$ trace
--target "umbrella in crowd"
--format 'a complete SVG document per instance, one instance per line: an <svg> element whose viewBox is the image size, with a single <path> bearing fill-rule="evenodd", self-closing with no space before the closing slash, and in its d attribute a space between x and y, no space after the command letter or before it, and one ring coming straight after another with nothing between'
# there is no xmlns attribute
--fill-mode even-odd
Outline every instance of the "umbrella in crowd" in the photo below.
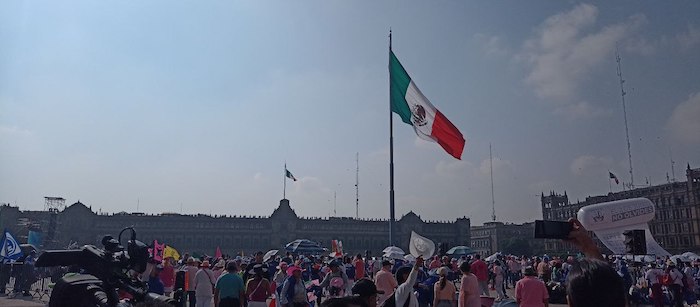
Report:
<svg viewBox="0 0 700 307"><path fill-rule="evenodd" d="M384 258L395 259L399 259L403 260L405 255L406 255L404 251L400 248L395 246L389 246L383 250L383 256Z"/></svg>
<svg viewBox="0 0 700 307"><path fill-rule="evenodd" d="M298 239L289 243L285 246L285 250L289 252L295 253L312 254L318 254L322 253L327 250L322 247L316 242L306 239Z"/></svg>
<svg viewBox="0 0 700 307"><path fill-rule="evenodd" d="M455 246L446 252L447 255L455 256L457 257L470 255L475 253L470 247L464 246Z"/></svg>
<svg viewBox="0 0 700 307"><path fill-rule="evenodd" d="M275 249L268 251L263 257L263 262L267 262L273 257L278 254L279 250Z"/></svg>
<svg viewBox="0 0 700 307"><path fill-rule="evenodd" d="M499 255L500 257L501 253L499 252L497 252L492 255L485 258L484 260L488 262L491 262L496 260Z"/></svg>
<svg viewBox="0 0 700 307"><path fill-rule="evenodd" d="M686 252L680 255L686 257L691 260L694 261L700 259L700 256L692 252Z"/></svg>

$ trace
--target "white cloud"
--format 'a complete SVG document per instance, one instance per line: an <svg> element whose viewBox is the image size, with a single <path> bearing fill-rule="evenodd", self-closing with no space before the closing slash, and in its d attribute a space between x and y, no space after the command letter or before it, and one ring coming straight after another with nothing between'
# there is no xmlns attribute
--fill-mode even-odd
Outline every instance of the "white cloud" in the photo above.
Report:
<svg viewBox="0 0 700 307"><path fill-rule="evenodd" d="M667 123L667 128L671 135L676 141L693 144L700 144L700 92L689 95L688 99L679 104L674 110Z"/></svg>
<svg viewBox="0 0 700 307"><path fill-rule="evenodd" d="M539 26L535 36L525 42L521 53L516 56L517 60L523 61L530 66L530 70L525 79L525 83L531 86L537 96L559 105L576 104L581 102L578 90L584 80L598 66L611 58L617 42L631 36L646 22L646 17L642 15L634 15L619 23L603 26L600 30L592 29L597 23L598 10L595 6L587 4L580 4L569 11L557 14L548 18Z"/></svg>
<svg viewBox="0 0 700 307"><path fill-rule="evenodd" d="M502 56L509 55L510 51L504 44L499 36L492 36L478 33L474 35L474 38L481 47L484 53L489 56Z"/></svg>
<svg viewBox="0 0 700 307"><path fill-rule="evenodd" d="M677 40L681 48L681 50L686 51L691 49L699 45L700 45L700 28L696 27L692 24L688 24L688 31L681 33L676 36L676 40Z"/></svg>
<svg viewBox="0 0 700 307"><path fill-rule="evenodd" d="M467 170L473 166L471 162L460 160L454 160L448 161L442 160L437 163L435 167L435 171L438 175L442 176L451 177L465 174Z"/></svg>
<svg viewBox="0 0 700 307"><path fill-rule="evenodd" d="M12 136L30 136L33 134L31 131L15 126L0 126L0 137L5 136L11 137Z"/></svg>
<svg viewBox="0 0 700 307"><path fill-rule="evenodd" d="M569 104L567 105L556 107L554 111L554 114L566 116L568 118L574 120L609 116L613 114L612 110L608 108L604 108L593 105L585 101L582 102Z"/></svg>
<svg viewBox="0 0 700 307"><path fill-rule="evenodd" d="M610 169L614 162L611 158L605 157L598 157L590 155L583 155L574 159L570 167L572 174L579 176L591 173L600 173L608 169Z"/></svg>

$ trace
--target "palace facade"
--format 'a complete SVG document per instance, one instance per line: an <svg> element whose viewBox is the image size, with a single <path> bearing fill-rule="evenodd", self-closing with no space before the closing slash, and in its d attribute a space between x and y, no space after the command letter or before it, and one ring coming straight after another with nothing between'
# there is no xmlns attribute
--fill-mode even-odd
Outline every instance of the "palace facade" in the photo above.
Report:
<svg viewBox="0 0 700 307"><path fill-rule="evenodd" d="M109 234L116 237L122 228L132 226L136 229L139 240L149 244L155 239L170 245L182 252L191 252L213 254L218 245L224 253L233 254L284 248L285 244L296 239L307 239L318 242L330 250L331 240L342 240L344 252L361 253L367 251L376 256L388 245L389 221L384 219L358 219L347 217L313 218L299 217L291 207L288 199L282 199L279 205L269 217L253 217L197 214L189 215L171 213L153 214L134 213L98 214L85 204L77 202L62 210L34 211L22 211L17 207L6 205L0 206L0 228L6 227L12 230L22 243L26 242L27 232L32 229L44 233L44 248L64 248L72 242L98 245L103 236ZM470 219L465 216L450 222L425 221L413 212L409 212L396 221L397 240L407 253L412 230L438 243L444 243L449 246L462 245L470 246Z"/></svg>

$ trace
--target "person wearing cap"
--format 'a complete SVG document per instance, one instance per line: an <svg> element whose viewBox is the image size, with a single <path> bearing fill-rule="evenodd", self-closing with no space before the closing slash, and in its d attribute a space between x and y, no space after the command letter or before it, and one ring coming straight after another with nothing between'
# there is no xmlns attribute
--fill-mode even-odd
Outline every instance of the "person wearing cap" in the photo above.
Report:
<svg viewBox="0 0 700 307"><path fill-rule="evenodd" d="M194 283L195 276L198 271L198 267L195 258L189 257L186 261L186 266L182 268L185 272L187 289L187 298L189 302L189 306L195 306L196 304L195 281Z"/></svg>
<svg viewBox="0 0 700 307"><path fill-rule="evenodd" d="M383 305L386 300L394 293L394 289L398 286L397 282L391 271L392 263L388 260L381 261L382 267L380 271L376 274L375 278L375 282L378 289L383 292L378 299L378 305Z"/></svg>
<svg viewBox="0 0 700 307"><path fill-rule="evenodd" d="M303 280L301 279L302 273L302 269L298 266L295 265L288 267L287 272L288 277L285 281L282 288L279 302L282 307L307 307L309 304L306 289Z"/></svg>
<svg viewBox="0 0 700 307"><path fill-rule="evenodd" d="M226 273L222 274L216 281L214 293L214 307L243 307L244 303L245 289L242 278L237 274L238 266L235 261L228 261L226 264Z"/></svg>
<svg viewBox="0 0 700 307"><path fill-rule="evenodd" d="M454 285L448 278L449 271L447 267L440 267L437 271L440 278L434 285L434 296L433 307L457 307L456 293L456 289Z"/></svg>
<svg viewBox="0 0 700 307"><path fill-rule="evenodd" d="M196 300L196 307L210 307L213 297L214 287L216 281L213 277L213 272L209 269L210 265L209 261L205 260L202 263L200 268L195 275L194 283Z"/></svg>
<svg viewBox="0 0 700 307"><path fill-rule="evenodd" d="M148 292L155 293L160 295L164 295L164 285L159 275L163 269L163 267L160 263L151 270L147 284L148 288Z"/></svg>
<svg viewBox="0 0 700 307"><path fill-rule="evenodd" d="M276 289L275 288L276 296L279 297L280 296L280 292L284 283L284 282L288 276L287 273L288 264L285 262L279 262L281 263L277 266L277 270L273 277L272 281L275 285Z"/></svg>
<svg viewBox="0 0 700 307"><path fill-rule="evenodd" d="M523 269L525 277L517 282L515 288L515 295L517 304L522 307L547 307L548 305L549 294L544 282L536 278L536 273L533 267L529 266Z"/></svg>
<svg viewBox="0 0 700 307"><path fill-rule="evenodd" d="M357 281L353 286L351 290L353 295L357 296L361 299L366 303L368 307L377 307L378 294L384 294L384 291L378 290L374 282L368 279L364 278Z"/></svg>
<svg viewBox="0 0 700 307"><path fill-rule="evenodd" d="M323 288L329 288L332 279L337 277L342 279L343 283L343 291L349 284L349 279L345 271L343 265L343 269L340 268L343 263L339 260L332 260L328 265L330 272L325 275L320 285Z"/></svg>

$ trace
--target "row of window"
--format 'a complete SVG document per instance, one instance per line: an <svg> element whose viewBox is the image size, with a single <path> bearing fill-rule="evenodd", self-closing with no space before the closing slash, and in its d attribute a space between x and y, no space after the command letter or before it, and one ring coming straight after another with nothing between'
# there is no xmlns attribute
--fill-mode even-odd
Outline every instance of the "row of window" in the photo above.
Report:
<svg viewBox="0 0 700 307"><path fill-rule="evenodd" d="M672 223L656 224L651 226L652 234L671 234L688 233L692 233L694 230L690 222L682 222L678 223Z"/></svg>
<svg viewBox="0 0 700 307"><path fill-rule="evenodd" d="M657 220L663 221L668 220L673 220L684 219L693 217L691 208L683 208L679 209L667 210L662 210L656 211L655 218Z"/></svg>

